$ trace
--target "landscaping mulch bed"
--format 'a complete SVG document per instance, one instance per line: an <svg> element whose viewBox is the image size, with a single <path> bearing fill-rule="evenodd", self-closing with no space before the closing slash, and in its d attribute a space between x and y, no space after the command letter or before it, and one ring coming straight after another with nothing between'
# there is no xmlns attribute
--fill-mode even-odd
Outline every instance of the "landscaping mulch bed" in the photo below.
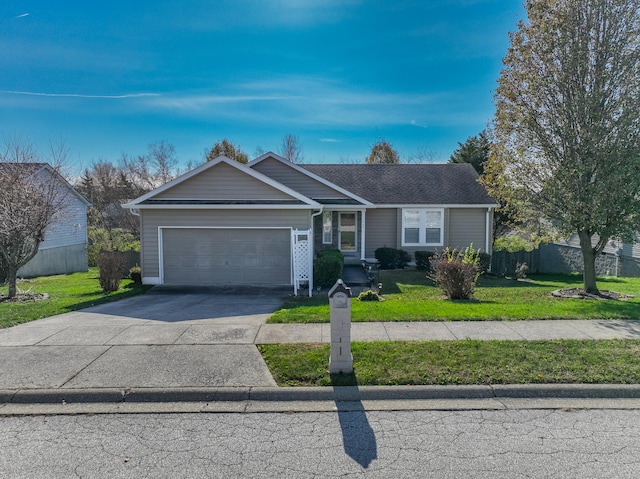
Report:
<svg viewBox="0 0 640 479"><path fill-rule="evenodd" d="M594 294L585 292L583 288L571 288L569 289L558 289L550 293L555 297L573 299L603 300L624 300L635 297L632 295L628 295L612 291L604 290L600 290L600 294Z"/></svg>
<svg viewBox="0 0 640 479"><path fill-rule="evenodd" d="M22 303L39 301L48 299L49 295L46 293L18 293L14 298L10 298L5 294L0 294L0 303L4 302L9 303Z"/></svg>

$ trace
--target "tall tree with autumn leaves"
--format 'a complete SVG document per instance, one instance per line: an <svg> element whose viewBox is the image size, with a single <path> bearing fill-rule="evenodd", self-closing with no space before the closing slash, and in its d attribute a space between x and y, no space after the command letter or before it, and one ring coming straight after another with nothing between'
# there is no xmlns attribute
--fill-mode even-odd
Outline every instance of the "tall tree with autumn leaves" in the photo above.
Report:
<svg viewBox="0 0 640 479"><path fill-rule="evenodd" d="M519 206L521 214L533 214L549 220L565 235L578 234L584 262L584 290L590 293L598 293L595 271L595 260L612 237L630 241L640 224L640 0L526 0L527 20L518 23L518 31L510 35L511 45L505 57L495 98L496 110L490 159L485 169L484 183L495 198Z"/></svg>

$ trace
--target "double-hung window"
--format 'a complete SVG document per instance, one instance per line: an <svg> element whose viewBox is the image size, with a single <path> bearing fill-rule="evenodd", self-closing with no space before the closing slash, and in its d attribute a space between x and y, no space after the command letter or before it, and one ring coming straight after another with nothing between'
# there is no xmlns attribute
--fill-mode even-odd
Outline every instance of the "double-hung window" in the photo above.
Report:
<svg viewBox="0 0 640 479"><path fill-rule="evenodd" d="M413 208L402 210L402 246L443 246L443 240L444 210L436 208Z"/></svg>

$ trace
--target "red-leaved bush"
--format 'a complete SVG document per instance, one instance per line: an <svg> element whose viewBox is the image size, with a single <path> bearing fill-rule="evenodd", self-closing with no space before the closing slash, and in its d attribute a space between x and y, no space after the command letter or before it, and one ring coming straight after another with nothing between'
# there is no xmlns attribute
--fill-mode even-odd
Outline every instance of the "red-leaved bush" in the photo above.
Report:
<svg viewBox="0 0 640 479"><path fill-rule="evenodd" d="M447 249L438 255L431 259L431 272L429 278L433 280L443 292L448 299L470 299L472 298L477 280L480 274L479 261L479 251L474 250L472 246L461 253L456 250Z"/></svg>

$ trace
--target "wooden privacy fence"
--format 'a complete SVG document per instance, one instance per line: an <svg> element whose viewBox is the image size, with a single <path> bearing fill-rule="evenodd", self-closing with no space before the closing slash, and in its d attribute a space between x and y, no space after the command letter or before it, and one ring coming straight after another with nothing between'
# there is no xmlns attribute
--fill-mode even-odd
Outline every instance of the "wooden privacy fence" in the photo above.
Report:
<svg viewBox="0 0 640 479"><path fill-rule="evenodd" d="M500 276L514 276L516 268L518 264L526 263L528 267L528 274L539 273L540 262L539 249L534 250L529 252L524 250L513 252L509 252L505 250L493 252L491 260L491 272Z"/></svg>

